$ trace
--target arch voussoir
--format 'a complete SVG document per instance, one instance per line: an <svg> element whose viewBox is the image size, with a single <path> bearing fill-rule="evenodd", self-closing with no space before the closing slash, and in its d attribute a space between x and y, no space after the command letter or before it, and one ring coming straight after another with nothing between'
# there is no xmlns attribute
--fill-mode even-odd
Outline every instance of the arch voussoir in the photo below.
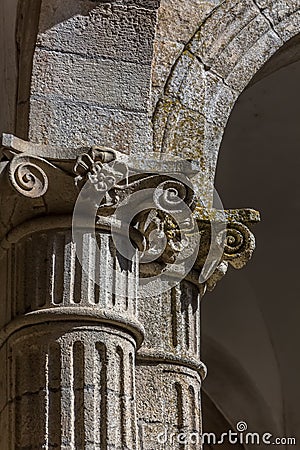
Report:
<svg viewBox="0 0 300 450"><path fill-rule="evenodd" d="M197 157L202 161L202 172L199 176L199 182L203 187L201 194L210 203L212 196L207 195L208 191L212 193L213 185L207 190L209 184L215 171L218 153L224 131L233 107L239 96L256 74L275 52L300 31L300 7L298 1L280 0L245 0L239 1L227 0L212 12L187 44L172 68L165 85L164 91L156 106L153 117L154 129L154 146L156 151L173 152L183 157Z"/></svg>

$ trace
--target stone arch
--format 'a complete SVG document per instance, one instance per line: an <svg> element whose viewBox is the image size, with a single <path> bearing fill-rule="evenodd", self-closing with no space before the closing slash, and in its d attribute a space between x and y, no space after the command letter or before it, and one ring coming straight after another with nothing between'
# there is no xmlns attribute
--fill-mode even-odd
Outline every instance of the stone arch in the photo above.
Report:
<svg viewBox="0 0 300 450"><path fill-rule="evenodd" d="M200 160L201 165L200 184L200 196L209 207L212 202L213 183L218 153L224 130L236 100L255 75L272 55L300 31L300 9L298 1L282 0L245 0L239 1L225 0L209 14L200 27L185 46L171 69L153 113L154 140L154 150Z"/></svg>
<svg viewBox="0 0 300 450"><path fill-rule="evenodd" d="M245 271L234 278L229 272L217 289L203 300L202 307L202 335L208 334L234 353L258 386L262 396L270 406L275 421L282 425L281 434L298 438L300 427L298 408L300 396L297 377L300 369L300 360L297 356L299 304L298 300L299 248L298 229L299 217L299 147L300 133L298 125L299 113L299 101L298 82L300 74L300 60L285 67L246 89L239 98L230 117L220 149L217 169L216 186L220 186L225 207L231 203L237 206L254 205L261 213L262 221L255 229L257 247L254 258ZM275 61L272 57L263 68L263 73L269 73ZM288 226L288 233L278 232L287 226L285 210L293 218ZM215 373L213 363L209 363L208 368ZM201 345L206 348L205 337ZM281 257L279 265L277 257L280 253ZM258 406L253 402L251 409ZM279 212L278 205L283 205Z"/></svg>

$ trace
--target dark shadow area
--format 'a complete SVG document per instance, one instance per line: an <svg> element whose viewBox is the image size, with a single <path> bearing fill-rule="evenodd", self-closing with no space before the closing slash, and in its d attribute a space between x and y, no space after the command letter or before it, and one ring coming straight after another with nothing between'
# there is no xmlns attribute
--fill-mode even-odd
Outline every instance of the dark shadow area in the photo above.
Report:
<svg viewBox="0 0 300 450"><path fill-rule="evenodd" d="M300 340L299 263L300 243L299 235L300 225L300 155L299 151L300 133L300 93L299 89L300 63L292 60L298 60L299 48L292 50L292 44L299 43L299 36L288 43L286 48L273 57L239 99L230 118L221 147L216 182L216 187L226 208L253 207L261 212L262 222L254 229L257 240L257 249L252 260L243 271L230 271L213 292L204 298L202 306L202 349L212 337L239 362L267 406L262 424L266 428L274 423L277 437L295 437L300 442L300 416L299 412L300 394L299 382L300 360L298 349ZM225 395L220 406L233 423L237 420L245 420L252 430L256 421L259 406L255 400L246 403L240 398L238 415L233 403ZM211 361L209 366L207 388L213 389L214 371L218 370ZM282 64L273 58L290 54L292 59ZM294 448L283 444L280 448ZM216 426L210 421L206 426Z"/></svg>
<svg viewBox="0 0 300 450"><path fill-rule="evenodd" d="M100 0L64 0L66 1L58 0L44 0L43 5L43 14L42 14L39 26L39 32L43 33L52 28L60 23L64 22L73 17L79 15L87 15L98 5L104 2ZM109 3L107 3L107 10L108 17L110 7Z"/></svg>
<svg viewBox="0 0 300 450"><path fill-rule="evenodd" d="M248 87L252 86L267 76L270 75L278 70L296 62L300 60L300 33L291 39L273 55L273 56L257 73L250 82Z"/></svg>
<svg viewBox="0 0 300 450"><path fill-rule="evenodd" d="M232 450L233 446L230 444L218 444L218 440L222 439L221 437L224 432L228 430L234 431L231 426L222 413L214 403L207 393L203 390L201 395L202 403L202 408L205 413L203 417L203 427L208 433L209 427L213 430L217 437L211 435L207 435L203 438L204 442L203 450L214 450L221 447L224 450ZM242 445L238 444L233 447L237 450L242 450L246 448Z"/></svg>

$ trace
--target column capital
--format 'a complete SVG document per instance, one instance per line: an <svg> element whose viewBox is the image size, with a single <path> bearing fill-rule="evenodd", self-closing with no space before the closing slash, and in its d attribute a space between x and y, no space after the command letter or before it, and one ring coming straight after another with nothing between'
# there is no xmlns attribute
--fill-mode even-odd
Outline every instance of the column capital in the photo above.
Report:
<svg viewBox="0 0 300 450"><path fill-rule="evenodd" d="M197 205L193 214L198 226L201 237L201 243L195 267L202 272L200 278L202 278L204 286L204 290L212 291L215 287L218 281L221 280L226 273L229 265L236 269L241 269L249 262L255 249L255 238L252 229L253 225L260 221L260 215L258 211L249 208L245 209L233 209L227 210L209 209L205 209ZM210 258L212 264L207 260Z"/></svg>
<svg viewBox="0 0 300 450"><path fill-rule="evenodd" d="M78 193L74 183L74 177L73 168L76 155L69 151L70 159L63 157L64 151L55 147L39 145L24 141L12 135L3 135L0 151L0 181L1 185L0 198L1 215L0 236L1 241L12 230L22 224L33 219L47 215L71 215Z"/></svg>
<svg viewBox="0 0 300 450"><path fill-rule="evenodd" d="M221 210L202 208L201 199L197 199L192 179L197 170L197 163L192 161L172 160L160 160L157 154L151 155L152 159L136 158L135 160L112 150L94 147L78 158L74 170L77 175L75 182L80 187L86 186L89 181L89 187L84 196L94 199L96 191L102 199L98 209L97 219L101 224L101 218L115 214L122 209L126 213L118 217L127 221L135 235L130 233L130 238L136 243L142 252L141 259L140 275L146 278L154 275L158 272L167 273L179 256L182 262L180 270L176 269L172 275L176 278L181 276L186 260L193 256L193 247L198 248L193 267L186 271L186 276L201 286L202 292L213 289L218 281L224 276L229 264L236 269L244 267L251 258L255 248L255 239L251 229L252 225L260 221L260 214L252 209Z"/></svg>
<svg viewBox="0 0 300 450"><path fill-rule="evenodd" d="M43 215L72 215L79 195L86 205L90 203L96 212L93 226L100 228L117 229L122 235L122 228L129 241L137 246L141 254L140 276L146 278L158 273L172 273L173 277L182 277L182 271L186 271L187 278L201 285L202 292L213 289L218 281L224 276L229 265L237 269L244 267L251 257L255 248L255 239L250 227L260 220L258 212L251 209L231 210L206 209L202 207L201 200L196 197L193 176L198 172L198 162L178 159L166 159L160 154L137 155L133 157L106 147L96 146L88 148L67 149L27 142L10 135L3 135L1 154L2 191L0 197L3 218L0 227L0 237L4 238L11 229L24 222ZM186 261L194 256L193 266L186 268ZM182 263L174 271L171 266L179 259ZM197 254L193 256L193 249L197 247Z"/></svg>

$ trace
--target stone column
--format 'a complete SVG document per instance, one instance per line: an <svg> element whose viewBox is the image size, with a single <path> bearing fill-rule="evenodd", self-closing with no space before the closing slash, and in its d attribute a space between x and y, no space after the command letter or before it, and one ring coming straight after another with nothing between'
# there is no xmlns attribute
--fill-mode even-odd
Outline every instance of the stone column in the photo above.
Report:
<svg viewBox="0 0 300 450"><path fill-rule="evenodd" d="M144 301L140 303L140 317L146 328L146 339L144 344L137 354L137 406L139 425L140 448L147 449L163 449L200 448L200 446L190 445L187 440L185 447L178 442L178 435L185 432L187 436L194 433L199 437L202 429L201 422L201 415L200 396L201 382L205 375L206 371L204 364L200 361L200 287L188 280L184 280L168 292L152 298L150 303Z"/></svg>
<svg viewBox="0 0 300 450"><path fill-rule="evenodd" d="M1 203L6 221L2 223L1 262L2 267L0 357L1 364L0 397L0 446L2 450L43 448L80 449L137 449L135 394L135 353L143 338L143 328L137 318L137 296L138 268L137 251L129 261L119 254L107 229L108 223L98 223L94 233L84 230L81 234L81 243L72 239L72 210L77 194L71 168L76 162L51 161L34 155L40 148L14 139L8 144L15 148L5 151L2 164ZM20 142L25 152L17 154ZM108 283L115 285L115 291L107 288ZM44 153L55 149L44 148ZM77 260L80 252L81 263Z"/></svg>
<svg viewBox="0 0 300 450"><path fill-rule="evenodd" d="M136 383L137 389L137 407L140 448L144 450L161 449L161 450L186 449L194 450L202 448L201 397L201 385L207 370L205 364L201 361L200 348L200 302L207 289L211 291L225 274L229 264L237 269L242 268L251 258L255 245L254 237L249 227L259 220L259 214L252 210L232 210L226 211L206 210L197 205L193 212L193 217L197 222L200 238L199 251L192 271L169 291L151 298L150 300L142 299L139 303L139 317L145 328L145 341L137 353Z"/></svg>
<svg viewBox="0 0 300 450"><path fill-rule="evenodd" d="M1 242L0 363L3 368L0 375L0 443L3 450L44 448L120 450L201 448L201 417L200 390L206 369L200 358L200 299L206 289L212 289L226 271L228 264L240 269L249 260L254 249L254 238L248 227L259 219L256 211L207 211L200 207L187 173L195 169L193 164L177 160L163 161L159 158L148 162L107 148L63 149L24 142L12 136L4 136L1 160L0 195L1 218L0 231Z"/></svg>

